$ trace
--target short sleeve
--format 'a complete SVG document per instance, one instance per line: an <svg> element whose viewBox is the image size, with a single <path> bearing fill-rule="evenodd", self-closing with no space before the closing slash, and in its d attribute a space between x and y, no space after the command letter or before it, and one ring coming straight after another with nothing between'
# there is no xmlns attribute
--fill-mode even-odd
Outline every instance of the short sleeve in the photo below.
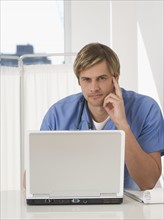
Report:
<svg viewBox="0 0 164 220"><path fill-rule="evenodd" d="M143 149L147 152L151 152L160 151L162 156L164 153L164 120L160 109L157 103L154 101L148 111L143 124L142 130L138 138L138 141Z"/></svg>

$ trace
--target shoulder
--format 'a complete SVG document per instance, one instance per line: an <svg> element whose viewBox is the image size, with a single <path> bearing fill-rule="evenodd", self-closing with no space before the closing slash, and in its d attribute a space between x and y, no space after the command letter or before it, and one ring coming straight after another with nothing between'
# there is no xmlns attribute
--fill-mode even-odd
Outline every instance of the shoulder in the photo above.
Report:
<svg viewBox="0 0 164 220"><path fill-rule="evenodd" d="M159 108L159 106L157 102L151 97L146 95L140 94L136 92L132 91L128 91L124 89L122 89L123 98L125 103L125 105L130 105L132 107L138 107L143 108L148 107L146 108L150 107L148 108L154 107Z"/></svg>
<svg viewBox="0 0 164 220"><path fill-rule="evenodd" d="M70 95L59 100L56 104L67 103L74 102L78 101L77 102L82 99L83 95L81 92L79 93L75 93L77 94Z"/></svg>
<svg viewBox="0 0 164 220"><path fill-rule="evenodd" d="M69 130L70 128L71 125L73 129L74 124L73 124L75 120L76 122L77 113L76 115L79 104L83 101L83 97L82 93L78 93L78 94L71 95L64 98L58 101L50 107L46 114L45 115L41 126L41 130ZM74 119L71 122L70 124L70 119Z"/></svg>
<svg viewBox="0 0 164 220"><path fill-rule="evenodd" d="M135 127L136 127L136 124L140 125L142 128L147 124L154 126L154 124L161 124L162 128L164 123L162 112L159 105L158 104L154 99L148 96L137 93L133 91L127 91L124 89L122 89L122 91L124 102L127 119L128 119L129 123Z"/></svg>
<svg viewBox="0 0 164 220"><path fill-rule="evenodd" d="M160 151L162 155L163 154L164 148L163 144L164 142L164 137L163 133L164 127L164 119L160 107L156 101L152 98L148 96L144 95L131 91L127 91L123 89L122 90L122 91L125 107L127 119L129 123L133 133L135 136L140 145L145 152L151 152Z"/></svg>
<svg viewBox="0 0 164 220"><path fill-rule="evenodd" d="M61 99L55 103L49 108L48 113L49 114L56 114L57 112L61 114L61 113L65 114L69 112L70 110L70 113L75 110L81 101L82 103L83 98L83 94L82 93L78 93L76 94L70 95Z"/></svg>
<svg viewBox="0 0 164 220"><path fill-rule="evenodd" d="M75 94L65 97L58 101L54 104L53 103L52 107L65 106L72 104L75 104L76 106L76 102L78 105L79 101L80 103L82 99L83 101L83 95L82 93L78 93L76 94Z"/></svg>

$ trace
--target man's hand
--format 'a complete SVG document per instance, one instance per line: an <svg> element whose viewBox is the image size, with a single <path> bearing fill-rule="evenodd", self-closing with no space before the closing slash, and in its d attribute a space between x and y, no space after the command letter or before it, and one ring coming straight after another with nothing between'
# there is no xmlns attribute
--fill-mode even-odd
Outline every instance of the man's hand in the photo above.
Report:
<svg viewBox="0 0 164 220"><path fill-rule="evenodd" d="M122 95L121 88L120 88L118 83L116 79L113 76L113 81L114 91L105 97L103 106L105 109L107 113L108 113L112 120L115 124L117 128L117 129L124 130L125 127L125 130L128 124L126 119L124 103Z"/></svg>

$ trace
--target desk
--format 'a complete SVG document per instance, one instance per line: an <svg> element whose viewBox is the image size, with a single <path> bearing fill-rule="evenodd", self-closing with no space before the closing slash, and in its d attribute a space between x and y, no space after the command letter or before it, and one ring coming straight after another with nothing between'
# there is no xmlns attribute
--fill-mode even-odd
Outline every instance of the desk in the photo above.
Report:
<svg viewBox="0 0 164 220"><path fill-rule="evenodd" d="M72 219L70 220L77 219L92 219L97 220L97 219L101 220L106 219L131 219L129 220L136 219L134 220L145 219L164 219L163 204L154 204L148 205L140 203L126 196L124 196L123 204L113 205L80 205L72 206L74 205L64 206L30 206L26 204L25 197L25 192L15 191L1 191L1 219L43 219Z"/></svg>

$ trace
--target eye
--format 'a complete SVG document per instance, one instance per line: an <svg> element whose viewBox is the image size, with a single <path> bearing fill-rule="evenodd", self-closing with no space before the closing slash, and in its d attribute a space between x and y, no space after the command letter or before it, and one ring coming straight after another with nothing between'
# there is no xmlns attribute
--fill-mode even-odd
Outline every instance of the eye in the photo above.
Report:
<svg viewBox="0 0 164 220"><path fill-rule="evenodd" d="M100 81L103 81L107 79L107 77L105 76L101 76L97 79Z"/></svg>
<svg viewBox="0 0 164 220"><path fill-rule="evenodd" d="M90 82L92 80L90 78L84 77L81 79L83 82Z"/></svg>

